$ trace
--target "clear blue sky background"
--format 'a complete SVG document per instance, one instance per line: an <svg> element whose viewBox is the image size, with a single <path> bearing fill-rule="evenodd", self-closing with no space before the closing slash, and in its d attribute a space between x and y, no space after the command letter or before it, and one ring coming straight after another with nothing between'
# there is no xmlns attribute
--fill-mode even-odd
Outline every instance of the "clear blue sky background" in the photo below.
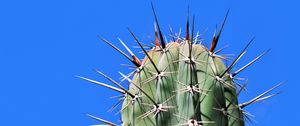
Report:
<svg viewBox="0 0 300 126"><path fill-rule="evenodd" d="M125 28L130 27L144 43L153 40L153 25L154 19L152 14L149 0L137 0L133 1L117 0L23 0L0 1L0 126L84 126L98 123L85 116L86 112L118 123L118 116L105 112L116 102L108 97L118 94L74 77L76 74L109 83L91 70L98 69L116 79L120 77L117 72L120 71L126 73L130 71L119 64L128 63L126 59L98 39L96 35L100 35L121 47L116 38L120 37L131 46L136 45ZM240 77L246 77L250 79L248 87L249 92L241 95L240 101L245 101L254 97L265 90L282 81L289 80L286 84L275 91L283 91L280 95L267 101L255 104L246 109L255 116L256 126L296 126L300 118L299 101L299 58L300 33L299 2L290 0L281 1L265 0L208 0L191 0L163 1L153 0L164 33L168 33L168 25L172 26L176 33L180 27L184 28L187 14L187 6L190 2L191 12L196 15L195 24L195 29L204 34L205 43L209 44L216 24L220 24L228 8L232 8L220 42L219 48L227 44L231 46L224 52L237 54L251 37L256 36L255 42L249 49L246 55L236 67L240 67L267 49L272 48L272 51L261 60L242 73ZM135 52L140 51L136 48Z"/></svg>

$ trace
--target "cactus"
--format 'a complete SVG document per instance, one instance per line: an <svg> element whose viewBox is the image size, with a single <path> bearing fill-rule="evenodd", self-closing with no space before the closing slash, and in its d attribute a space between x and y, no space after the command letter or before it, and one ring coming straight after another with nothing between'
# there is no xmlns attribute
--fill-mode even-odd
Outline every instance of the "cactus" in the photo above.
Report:
<svg viewBox="0 0 300 126"><path fill-rule="evenodd" d="M154 45L150 50L146 50L145 48L131 30L129 29L130 34L140 47L145 55L144 59L141 62L137 57L121 39L118 39L130 55L128 55L110 42L100 37L98 37L123 55L135 66L135 70L127 75L120 73L123 78L121 82L129 83L128 90L119 83L101 72L96 70L100 75L112 82L113 86L90 79L84 77L78 76L80 78L121 93L120 100L112 109L124 102L120 111L122 122L121 124L116 124L94 116L87 115L108 125L137 126L196 126L244 126L246 121L252 119L244 109L248 105L270 98L278 94L266 95L271 91L281 85L282 83L275 86L258 96L246 102L239 104L238 97L247 84L247 79L240 85L241 80L235 76L255 62L270 50L264 52L246 65L234 72L231 71L235 65L245 53L248 46L252 43L253 39L248 43L238 56L234 59L230 65L225 66L223 61L228 59L228 56L219 54L224 48L216 50L217 45L229 11L227 12L222 25L218 33L214 35L210 47L205 47L198 35L194 36L194 18L193 16L191 31L190 27L189 17L186 26L186 36L181 38L180 34L174 35L170 28L172 41L168 42L164 39L152 4L152 8L155 19L155 38Z"/></svg>

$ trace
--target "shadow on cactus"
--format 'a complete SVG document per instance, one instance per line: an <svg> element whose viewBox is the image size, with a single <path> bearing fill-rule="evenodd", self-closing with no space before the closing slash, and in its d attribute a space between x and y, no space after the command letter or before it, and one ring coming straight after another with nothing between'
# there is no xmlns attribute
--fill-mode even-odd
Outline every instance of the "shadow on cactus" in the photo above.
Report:
<svg viewBox="0 0 300 126"><path fill-rule="evenodd" d="M232 70L237 62L242 58L254 38L245 46L229 66L225 66L223 60L229 60L227 56L220 54L224 48L216 49L221 34L229 12L228 10L220 30L213 36L210 48L204 46L198 34L194 35L194 18L193 16L190 29L189 17L187 20L185 37L181 37L179 33L174 35L170 27L171 40L173 41L168 42L164 39L152 4L152 8L155 19L155 39L154 46L147 50L145 48L131 30L128 29L133 38L141 48L145 55L144 59L141 61L120 38L119 40L128 53L124 52L110 42L100 37L99 38L109 45L129 60L135 67L134 71L126 75L121 73L122 80L129 84L129 89L127 89L113 79L99 71L95 71L110 81L113 85L103 83L83 77L77 76L80 78L107 88L120 93L119 100L116 105L112 107L112 110L123 103L121 110L121 124L116 124L94 116L87 115L107 125L118 126L116 125L129 126L223 126L244 126L247 121L251 122L252 118L250 114L243 109L254 103L268 99L278 94L268 94L273 90L282 84L281 83L264 92L258 96L246 102L242 103L238 103L238 96L244 89L247 83L246 79L239 78L235 77L241 72L258 60L270 50L266 51L236 71Z"/></svg>

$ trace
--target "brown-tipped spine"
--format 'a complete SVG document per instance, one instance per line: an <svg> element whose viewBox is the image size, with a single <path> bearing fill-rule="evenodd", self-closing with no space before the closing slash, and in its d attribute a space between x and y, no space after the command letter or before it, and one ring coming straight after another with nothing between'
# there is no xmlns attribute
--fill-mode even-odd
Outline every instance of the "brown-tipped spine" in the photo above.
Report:
<svg viewBox="0 0 300 126"><path fill-rule="evenodd" d="M189 17L187 17L186 28L186 38L185 38L188 42L189 40Z"/></svg>
<svg viewBox="0 0 300 126"><path fill-rule="evenodd" d="M155 38L155 44L156 46L160 46L159 41L157 29L155 24L154 25Z"/></svg>
<svg viewBox="0 0 300 126"><path fill-rule="evenodd" d="M151 1L151 5L152 9L155 19L158 30L160 40L161 44L161 45L163 49L166 48L166 44L165 44L161 30L159 24L158 19L156 15L156 13L154 9L153 3Z"/></svg>
<svg viewBox="0 0 300 126"><path fill-rule="evenodd" d="M230 10L229 8L224 19L221 27L217 35L214 35L211 45L210 50L210 52L214 52L215 49L219 40L221 34L226 21Z"/></svg>

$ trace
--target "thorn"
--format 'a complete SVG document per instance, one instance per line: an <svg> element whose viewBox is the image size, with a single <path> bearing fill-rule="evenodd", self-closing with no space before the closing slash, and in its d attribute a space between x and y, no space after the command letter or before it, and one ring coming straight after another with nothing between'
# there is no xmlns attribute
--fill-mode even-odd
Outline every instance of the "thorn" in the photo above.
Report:
<svg viewBox="0 0 300 126"><path fill-rule="evenodd" d="M213 53L216 47L219 40L219 38L221 34L226 21L230 10L229 8L224 19L221 27L217 35L216 36L214 35L211 45L210 50L211 53Z"/></svg>
<svg viewBox="0 0 300 126"><path fill-rule="evenodd" d="M262 97L265 95L278 87L285 83L287 81L283 82L282 82L278 84L266 91L254 98L247 102L243 103L239 105L241 109L242 108L243 108L253 103L255 103L259 101L261 101L274 96L278 94L278 93L266 96L267 97Z"/></svg>
<svg viewBox="0 0 300 126"><path fill-rule="evenodd" d="M128 77L130 76L127 76L124 74L120 72L117 72L125 79L123 80L127 80L130 84L132 80Z"/></svg>
<svg viewBox="0 0 300 126"><path fill-rule="evenodd" d="M97 70L94 71L101 75L105 78L107 79L116 85L124 91L129 95L132 97L134 97L134 95L129 92L121 85L117 82L113 80L113 79L101 72Z"/></svg>
<svg viewBox="0 0 300 126"><path fill-rule="evenodd" d="M154 24L154 28L155 34L155 44L156 46L160 46L159 41L158 34L155 22Z"/></svg>
<svg viewBox="0 0 300 126"><path fill-rule="evenodd" d="M191 33L192 31L191 36L191 43L193 43L194 29L195 26L194 25L195 15L193 15L192 22L192 29Z"/></svg>
<svg viewBox="0 0 300 126"><path fill-rule="evenodd" d="M116 107L120 105L121 104L123 100L120 100L107 111L110 112L111 112L116 109ZM124 97L124 96L123 95L123 97Z"/></svg>
<svg viewBox="0 0 300 126"><path fill-rule="evenodd" d="M268 99L277 95L281 93L279 92L274 94L273 94L260 98L255 101L256 102L262 101Z"/></svg>
<svg viewBox="0 0 300 126"><path fill-rule="evenodd" d="M77 77L84 80L97 84L102 86L113 90L121 93L123 94L127 93L125 91L116 87L103 83L93 80L83 77L79 76L75 76Z"/></svg>
<svg viewBox="0 0 300 126"><path fill-rule="evenodd" d="M129 52L133 59L131 60L137 67L141 66L142 63L141 62L134 54L123 41L119 38L118 39L128 52Z"/></svg>
<svg viewBox="0 0 300 126"><path fill-rule="evenodd" d="M271 49L268 50L264 52L260 55L258 56L250 62L238 70L232 74L232 77L236 76L236 75L251 65L261 58L263 56L269 52L270 50Z"/></svg>
<svg viewBox="0 0 300 126"><path fill-rule="evenodd" d="M163 37L159 24L158 19L156 15L152 1L151 0L151 5L152 9L155 19L158 30L159 35L161 43L163 50L166 46L166 45L164 41Z"/></svg>
<svg viewBox="0 0 300 126"><path fill-rule="evenodd" d="M215 50L215 54L217 54L224 50L225 49L229 47L229 45L225 45L225 46L216 51Z"/></svg>
<svg viewBox="0 0 300 126"><path fill-rule="evenodd" d="M239 96L240 94L245 88L248 83L248 78L237 93L236 96Z"/></svg>
<svg viewBox="0 0 300 126"><path fill-rule="evenodd" d="M241 58L246 52L247 51L244 51L241 53L240 54L234 61L235 62L232 62L230 66L226 68L224 72L222 73L220 77L222 78L225 74L233 68L233 67Z"/></svg>
<svg viewBox="0 0 300 126"><path fill-rule="evenodd" d="M246 86L248 82L248 79L247 79L240 89L237 91L236 96L238 97L242 91ZM230 102L226 107L226 110L234 103L231 101Z"/></svg>
<svg viewBox="0 0 300 126"><path fill-rule="evenodd" d="M145 95L155 106L159 106L158 105L146 92L137 85L131 82L130 83L132 84L136 87L144 94L145 94Z"/></svg>
<svg viewBox="0 0 300 126"><path fill-rule="evenodd" d="M113 48L124 56L134 64L138 67L139 67L138 63L137 63L126 54L114 45L110 42L106 40L98 35L97 34L98 38L99 38L103 41L109 45Z"/></svg>
<svg viewBox="0 0 300 126"><path fill-rule="evenodd" d="M172 41L175 42L176 41L174 37L172 28L169 24L169 30L172 37Z"/></svg>
<svg viewBox="0 0 300 126"><path fill-rule="evenodd" d="M188 42L189 40L189 15L187 16L186 29L186 38L185 38Z"/></svg>
<svg viewBox="0 0 300 126"><path fill-rule="evenodd" d="M151 63L154 67L158 74L160 73L160 72L152 59L144 48L141 44L140 42L129 28L128 29L128 30L132 36L133 36L135 40L139 45L150 61Z"/></svg>
<svg viewBox="0 0 300 126"><path fill-rule="evenodd" d="M244 48L238 56L232 63L232 64L228 67L227 68L221 75L222 78L226 73L226 72L230 71L233 67L240 59L246 52L246 50L253 41L254 41L255 37L253 37Z"/></svg>
<svg viewBox="0 0 300 126"><path fill-rule="evenodd" d="M188 40L189 46L189 58L191 63L192 48L193 39L194 29L194 15L193 18L192 21L193 19L192 24L192 34L190 42L191 41L190 43ZM190 27L188 26L187 26L188 28ZM189 37L189 36L188 35L188 37ZM192 76L191 75L191 77L192 77Z"/></svg>
<svg viewBox="0 0 300 126"><path fill-rule="evenodd" d="M102 122L111 126L118 126L118 125L108 121L94 116L87 114L86 113L87 116L96 120Z"/></svg>
<svg viewBox="0 0 300 126"><path fill-rule="evenodd" d="M250 114L251 113L244 111L246 110L242 110L243 112L242 113L244 114L245 120L246 121L252 124L253 126L255 122L256 124L256 122L258 122L251 117L255 117L254 116Z"/></svg>
<svg viewBox="0 0 300 126"><path fill-rule="evenodd" d="M136 56L134 54L123 41L119 38L118 39L125 48L130 54L132 56Z"/></svg>

